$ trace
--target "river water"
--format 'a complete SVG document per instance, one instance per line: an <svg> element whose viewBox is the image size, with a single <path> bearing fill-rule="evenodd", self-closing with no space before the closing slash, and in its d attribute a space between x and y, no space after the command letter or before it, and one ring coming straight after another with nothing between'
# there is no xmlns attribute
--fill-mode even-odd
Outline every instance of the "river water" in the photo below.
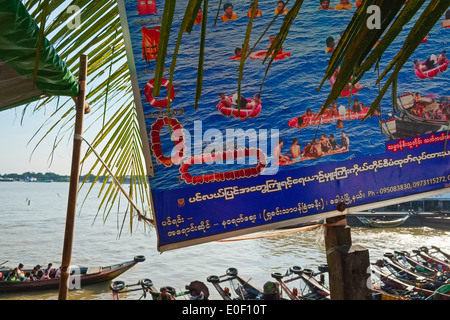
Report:
<svg viewBox="0 0 450 320"><path fill-rule="evenodd" d="M317 270L317 266L326 262L323 230L319 228L278 237L229 242L213 242L161 253L156 250L156 232L151 228L133 220L133 232L130 232L128 220L119 236L124 208L113 208L105 222L103 212L97 213L99 201L96 197L99 186L94 186L93 191L80 208L86 192L82 189L79 195L78 210L76 218L72 260L72 265L85 266L104 266L130 260L137 255L144 255L147 259L115 279L131 285L144 278L150 278L156 287L171 286L182 291L192 280L200 280L207 284L213 299L220 298L212 286L208 284L206 278L211 275L222 275L228 267L235 267L245 277L260 287L271 278L271 272L284 272L290 267L295 265ZM8 260L6 266L15 267L22 262L28 269L38 264L45 266L50 262L57 267L61 260L69 183L50 183L2 182L0 186L0 263ZM410 250L423 246L437 245L444 250L450 251L449 231L427 228L403 228L381 229L352 228L352 242L369 248L371 262L381 257L384 252L396 250ZM69 300L112 300L112 294L109 288L110 283L101 283L69 292ZM17 300L57 299L57 290L29 293L1 294L0 299ZM121 299L140 299L141 293L137 291L121 295Z"/></svg>

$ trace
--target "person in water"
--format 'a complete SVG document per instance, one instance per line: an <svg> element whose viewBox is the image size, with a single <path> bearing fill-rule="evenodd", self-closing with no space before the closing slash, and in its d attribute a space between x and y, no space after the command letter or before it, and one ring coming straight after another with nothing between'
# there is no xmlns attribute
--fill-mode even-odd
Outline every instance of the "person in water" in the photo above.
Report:
<svg viewBox="0 0 450 320"><path fill-rule="evenodd" d="M334 7L330 7L330 1L328 0L320 0L320 7L318 8L319 10L334 9Z"/></svg>
<svg viewBox="0 0 450 320"><path fill-rule="evenodd" d="M242 54L242 50L244 49L237 47L235 49L235 54L234 58L241 58Z"/></svg>
<svg viewBox="0 0 450 320"><path fill-rule="evenodd" d="M247 17L250 18L251 16L252 11L254 6L254 2L253 0L250 4L249 11L247 13ZM261 17L262 17L262 13L260 9L259 11L257 4L255 10L256 10L254 18Z"/></svg>
<svg viewBox="0 0 450 320"><path fill-rule="evenodd" d="M269 39L270 44L267 45L268 50L269 49L275 40L276 39L275 35L271 35L270 34ZM278 52L278 53L282 53L282 48L281 46Z"/></svg>
<svg viewBox="0 0 450 320"><path fill-rule="evenodd" d="M358 98L354 98L353 104L351 108L351 111L355 113L362 112L362 108Z"/></svg>
<svg viewBox="0 0 450 320"><path fill-rule="evenodd" d="M343 120L337 120L337 124L336 129L342 129L344 127L344 123Z"/></svg>
<svg viewBox="0 0 450 320"><path fill-rule="evenodd" d="M233 5L230 3L225 3L223 7L224 13L225 14L221 16L221 20L225 22L236 20L238 19L237 15L234 13L233 9Z"/></svg>
<svg viewBox="0 0 450 320"><path fill-rule="evenodd" d="M302 155L301 148L298 142L298 140L297 138L293 138L292 140L292 144L290 148L291 158L294 162L295 161L300 159Z"/></svg>
<svg viewBox="0 0 450 320"><path fill-rule="evenodd" d="M275 14L277 15L278 14L286 15L289 11L289 9L285 8L285 4L283 0L282 2L281 0L277 2L277 6L275 10Z"/></svg>
<svg viewBox="0 0 450 320"><path fill-rule="evenodd" d="M331 36L329 36L326 40L326 46L325 53L328 54L333 53L335 50L335 41L333 37Z"/></svg>
<svg viewBox="0 0 450 320"><path fill-rule="evenodd" d="M241 121L243 121L249 118L250 116L254 114L255 110L258 106L262 104L262 101L259 93L255 93L257 94L254 94L253 99L249 102L246 101L245 109L251 109L251 110L246 116L241 118Z"/></svg>
<svg viewBox="0 0 450 320"><path fill-rule="evenodd" d="M339 4L337 6L336 4L336 9L339 10L343 10L350 9L352 8L352 4L348 2L350 1L348 0L341 0Z"/></svg>
<svg viewBox="0 0 450 320"><path fill-rule="evenodd" d="M284 155L281 153L284 143L283 139L280 138L278 144L274 149L273 152L275 161L278 162L286 162L291 160L288 156Z"/></svg>
<svg viewBox="0 0 450 320"><path fill-rule="evenodd" d="M200 7L199 10L195 20L194 21L194 25L201 24L202 22L202 20L203 16L202 11Z"/></svg>

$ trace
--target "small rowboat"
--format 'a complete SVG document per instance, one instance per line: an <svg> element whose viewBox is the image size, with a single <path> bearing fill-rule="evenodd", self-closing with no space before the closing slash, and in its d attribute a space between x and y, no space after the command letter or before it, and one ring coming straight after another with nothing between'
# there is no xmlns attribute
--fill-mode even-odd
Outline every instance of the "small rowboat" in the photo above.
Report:
<svg viewBox="0 0 450 320"><path fill-rule="evenodd" d="M145 261L145 256L136 256L133 260L117 264L104 267L80 267L78 275L76 272L68 280L74 280L75 284L79 283L80 287L92 284L111 280L125 272L137 264L137 263ZM51 278L51 279L32 281L27 282L23 281L0 281L0 293L5 292L21 292L25 291L48 290L57 289L59 288L60 278ZM5 280L9 272L2 271ZM31 270L22 270L25 272L31 272ZM79 276L79 282L74 278ZM71 273L75 271L73 269Z"/></svg>
<svg viewBox="0 0 450 320"><path fill-rule="evenodd" d="M401 226L409 217L409 215L407 215L403 217L398 219L390 220L382 220L373 218L361 217L356 217L367 227L379 228L396 227Z"/></svg>

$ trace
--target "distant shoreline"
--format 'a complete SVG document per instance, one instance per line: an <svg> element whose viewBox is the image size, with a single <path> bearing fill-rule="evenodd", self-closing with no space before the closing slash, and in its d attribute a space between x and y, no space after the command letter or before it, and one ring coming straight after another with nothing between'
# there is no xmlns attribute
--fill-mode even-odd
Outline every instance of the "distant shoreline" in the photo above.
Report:
<svg viewBox="0 0 450 320"><path fill-rule="evenodd" d="M16 181L29 182L39 182L43 183L56 182L70 182L70 175L61 175L54 173L50 172L44 173L26 172L22 174L14 173L4 174L0 174L0 182L12 182ZM97 176L91 174L88 178L86 182L93 182ZM108 176L100 176L97 180L98 182L102 182L108 179ZM87 175L80 176L80 181L84 181L86 179Z"/></svg>

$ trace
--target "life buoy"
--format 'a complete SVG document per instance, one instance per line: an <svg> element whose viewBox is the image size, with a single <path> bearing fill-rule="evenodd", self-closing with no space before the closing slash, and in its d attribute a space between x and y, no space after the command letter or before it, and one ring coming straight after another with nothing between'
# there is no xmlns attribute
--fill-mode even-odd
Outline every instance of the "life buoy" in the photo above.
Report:
<svg viewBox="0 0 450 320"><path fill-rule="evenodd" d="M167 106L168 100L167 95L165 99L158 100L153 97L153 93L152 93L155 81L155 79L150 79L147 83L144 89L144 94L148 103L152 106L156 108L163 108ZM175 92L173 84L170 87L170 102L174 102L173 101L175 97ZM170 81L168 79L162 78L162 80L161 84L168 90L169 90L169 85Z"/></svg>
<svg viewBox="0 0 450 320"><path fill-rule="evenodd" d="M442 65L439 65L434 68L421 72L424 74L421 74L415 67L415 73L418 78L423 79L431 78L443 72L448 68L449 64L449 60L447 58ZM421 65L425 65L425 61L421 63Z"/></svg>
<svg viewBox="0 0 450 320"><path fill-rule="evenodd" d="M216 107L220 113L221 112L224 115L228 117L232 116L233 117L240 118L247 117L254 118L259 115L262 109L262 103L258 104L256 108L252 111L252 109L246 109L241 107L239 111L236 107L228 107L224 105L220 102ZM249 102L253 101L250 99L245 99ZM227 97L231 102L232 98L231 97Z"/></svg>
<svg viewBox="0 0 450 320"><path fill-rule="evenodd" d="M183 158L186 147L184 132L182 131L183 127L176 118L170 118L170 125L173 131L182 130L177 132L177 136L179 132L180 133L177 141L174 141L175 147L175 153L172 157L167 157L163 154L162 150L160 132L163 127L169 125L169 119L166 117L157 119L152 125L150 132L151 148L153 155L158 162L166 167L170 167L174 164L179 164Z"/></svg>
<svg viewBox="0 0 450 320"><path fill-rule="evenodd" d="M360 91L364 88L360 86L359 81L353 88L351 92L352 95L354 95ZM350 95L350 90L343 90L340 95L340 97L349 97ZM334 73L333 75L329 80L332 87L333 87L336 81Z"/></svg>
<svg viewBox="0 0 450 320"><path fill-rule="evenodd" d="M230 59L235 60L239 60L240 61L241 60L241 56L233 55L235 56L230 57Z"/></svg>
<svg viewBox="0 0 450 320"><path fill-rule="evenodd" d="M137 9L139 11L139 15L143 15L156 14L157 12L156 4L156 0L138 0L138 4Z"/></svg>
<svg viewBox="0 0 450 320"><path fill-rule="evenodd" d="M306 114L298 117L293 118L288 121L288 126L296 128L297 127L298 119L299 117L303 117L303 123L302 127L306 127L312 125L324 124L334 122L340 120L355 120L364 118L367 114L370 108L368 107L362 107L362 112L355 112L348 110L343 114L336 116L322 115L318 118L316 114L312 114L312 116L306 116Z"/></svg>
<svg viewBox="0 0 450 320"><path fill-rule="evenodd" d="M268 51L266 50L262 50L264 51L257 51L250 54L249 58L254 59L262 59L266 56ZM291 56L291 53L289 52L281 52L277 53L274 59L277 60L281 60Z"/></svg>
<svg viewBox="0 0 450 320"><path fill-rule="evenodd" d="M254 177L258 176L267 165L266 156L260 149L252 148L247 148L241 149L221 152L223 153L209 154L198 156L193 156L185 161L180 165L179 170L181 177L185 182L185 183L194 185L212 182L223 181ZM191 166L195 164L201 164L216 161L222 162L232 159L246 158L249 157L256 157L258 160L258 164L254 167L235 170L227 172L223 172L199 175L200 176L192 176L188 171Z"/></svg>

